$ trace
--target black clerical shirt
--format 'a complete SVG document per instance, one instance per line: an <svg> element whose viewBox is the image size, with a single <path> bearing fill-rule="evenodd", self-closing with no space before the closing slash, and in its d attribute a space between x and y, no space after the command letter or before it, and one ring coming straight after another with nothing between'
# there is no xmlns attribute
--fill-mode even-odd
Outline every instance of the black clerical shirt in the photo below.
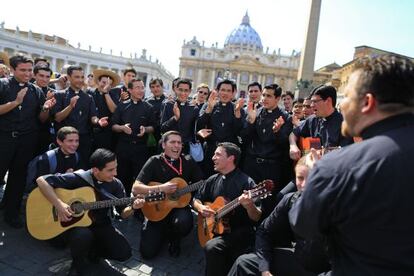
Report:
<svg viewBox="0 0 414 276"><path fill-rule="evenodd" d="M414 155L414 114L402 114L385 119L366 128L362 133L363 141L330 153L318 161L308 177L307 186L302 196L289 214L294 230L303 237L311 238L319 234L328 236L333 263L333 275L414 275L414 221L411 217L414 212L413 186L414 173L412 160Z"/></svg>
<svg viewBox="0 0 414 276"><path fill-rule="evenodd" d="M40 89L31 83L20 84L14 77L7 78L9 79L4 78L0 80L0 104L5 104L15 100L19 91L27 86L28 89L22 103L18 106L5 114L0 115L0 132L15 132L21 134L28 134L39 130L40 123L38 116L45 101L45 97Z"/></svg>
<svg viewBox="0 0 414 276"><path fill-rule="evenodd" d="M292 125L289 121L286 113L277 108L273 110L267 110L263 108L257 109L257 116L255 121L252 125L246 121L246 125L241 133L243 139L243 143L247 142L246 148L248 153L254 157L273 160L279 160L283 155L286 150L288 143L288 137L292 130ZM272 129L275 121L281 116L285 122L278 132L274 133Z"/></svg>
<svg viewBox="0 0 414 276"><path fill-rule="evenodd" d="M237 198L242 195L243 191L252 189L255 185L254 181L248 176L237 168L225 175L220 174L220 173L210 176L199 190L195 197L204 203L207 202L213 202L218 196L222 196L229 202ZM257 223L250 219L245 208L239 205L233 212L227 215L231 229L235 229L239 227L244 227L253 228Z"/></svg>
<svg viewBox="0 0 414 276"><path fill-rule="evenodd" d="M293 133L298 137L307 137L320 138L322 146L326 148L331 147L344 146L348 145L352 143L352 139L346 138L341 135L341 126L343 119L342 115L336 109L332 114L325 118L317 117L313 115L309 117L305 120L301 122L299 126L293 129Z"/></svg>

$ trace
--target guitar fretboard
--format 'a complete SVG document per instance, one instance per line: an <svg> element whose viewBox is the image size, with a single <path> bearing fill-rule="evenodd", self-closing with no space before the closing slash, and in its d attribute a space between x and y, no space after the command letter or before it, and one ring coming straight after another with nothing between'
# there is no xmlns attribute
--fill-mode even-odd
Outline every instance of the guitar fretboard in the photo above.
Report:
<svg viewBox="0 0 414 276"><path fill-rule="evenodd" d="M178 190L174 193L173 192L173 196L179 197L187 193L193 192L194 191L198 189L204 184L204 179L193 184L187 186L183 188Z"/></svg>
<svg viewBox="0 0 414 276"><path fill-rule="evenodd" d="M218 210L215 216L216 220L220 219L226 215L240 205L240 203L238 200L238 198L236 198ZM253 193L252 192L251 199L255 202L260 198L261 194L257 194Z"/></svg>
<svg viewBox="0 0 414 276"><path fill-rule="evenodd" d="M92 202L83 203L82 206L84 210L92 210L97 209L106 208L114 206L118 206L127 205L133 202L134 202L137 197L130 197L132 198L127 198L115 199L107 200Z"/></svg>

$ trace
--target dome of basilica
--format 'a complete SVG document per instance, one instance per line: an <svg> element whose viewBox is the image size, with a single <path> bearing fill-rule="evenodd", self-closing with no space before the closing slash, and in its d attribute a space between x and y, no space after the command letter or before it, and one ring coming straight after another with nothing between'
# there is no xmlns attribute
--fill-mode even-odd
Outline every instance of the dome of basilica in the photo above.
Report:
<svg viewBox="0 0 414 276"><path fill-rule="evenodd" d="M247 11L244 17L241 24L230 33L227 37L225 41L224 46L228 48L233 48L243 50L262 50L263 48L260 37L256 31L250 26L250 20Z"/></svg>

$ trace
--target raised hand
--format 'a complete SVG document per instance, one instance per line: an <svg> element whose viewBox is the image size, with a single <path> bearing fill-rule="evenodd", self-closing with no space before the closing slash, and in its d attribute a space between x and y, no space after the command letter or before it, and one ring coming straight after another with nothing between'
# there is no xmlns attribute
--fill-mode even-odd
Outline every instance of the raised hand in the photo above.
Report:
<svg viewBox="0 0 414 276"><path fill-rule="evenodd" d="M129 135L132 133L132 129L130 127L130 123L128 123L124 125L123 128L123 132Z"/></svg>
<svg viewBox="0 0 414 276"><path fill-rule="evenodd" d="M178 106L177 102L175 102L173 108L174 118L177 122L180 118L180 110Z"/></svg>
<svg viewBox="0 0 414 276"><path fill-rule="evenodd" d="M19 106L23 101L26 94L28 90L27 86L26 88L21 89L17 94L16 98L15 102L16 101Z"/></svg>
<svg viewBox="0 0 414 276"><path fill-rule="evenodd" d="M106 127L108 124L108 117L103 117L98 120L98 125L101 127Z"/></svg>
<svg viewBox="0 0 414 276"><path fill-rule="evenodd" d="M279 118L274 121L272 129L274 133L278 132L285 122L282 116L279 117Z"/></svg>
<svg viewBox="0 0 414 276"><path fill-rule="evenodd" d="M73 108L75 108L77 102L79 98L79 96L75 96L71 98L70 101L70 106Z"/></svg>
<svg viewBox="0 0 414 276"><path fill-rule="evenodd" d="M247 109L247 121L251 124L253 124L255 122L256 118L256 108L254 102L248 102Z"/></svg>
<svg viewBox="0 0 414 276"><path fill-rule="evenodd" d="M144 136L145 132L145 127L144 126L140 126L140 132L136 135L139 137L140 137Z"/></svg>
<svg viewBox="0 0 414 276"><path fill-rule="evenodd" d="M56 99L53 97L49 99L44 103L43 108L43 109L48 110L52 108L56 103Z"/></svg>
<svg viewBox="0 0 414 276"><path fill-rule="evenodd" d="M212 129L202 129L198 131L197 134L199 136L204 139L205 139L212 134Z"/></svg>

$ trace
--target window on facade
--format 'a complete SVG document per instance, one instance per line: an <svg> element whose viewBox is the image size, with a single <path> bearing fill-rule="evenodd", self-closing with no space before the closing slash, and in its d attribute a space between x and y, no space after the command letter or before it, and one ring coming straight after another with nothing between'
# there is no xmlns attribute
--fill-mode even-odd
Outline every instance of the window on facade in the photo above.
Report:
<svg viewBox="0 0 414 276"><path fill-rule="evenodd" d="M257 82L258 80L258 75L256 74L254 74L252 78L252 82Z"/></svg>
<svg viewBox="0 0 414 276"><path fill-rule="evenodd" d="M191 68L187 68L186 75L186 77L191 78L193 75L193 69Z"/></svg>
<svg viewBox="0 0 414 276"><path fill-rule="evenodd" d="M245 72L241 74L241 80L240 78L241 83L248 83L249 79L249 77L248 73Z"/></svg>
<svg viewBox="0 0 414 276"><path fill-rule="evenodd" d="M195 49L191 49L190 51L190 55L193 56L197 55L196 54L196 50Z"/></svg>
<svg viewBox="0 0 414 276"><path fill-rule="evenodd" d="M274 80L273 76L269 75L267 76L266 77L266 83L265 84L267 85L272 84Z"/></svg>

